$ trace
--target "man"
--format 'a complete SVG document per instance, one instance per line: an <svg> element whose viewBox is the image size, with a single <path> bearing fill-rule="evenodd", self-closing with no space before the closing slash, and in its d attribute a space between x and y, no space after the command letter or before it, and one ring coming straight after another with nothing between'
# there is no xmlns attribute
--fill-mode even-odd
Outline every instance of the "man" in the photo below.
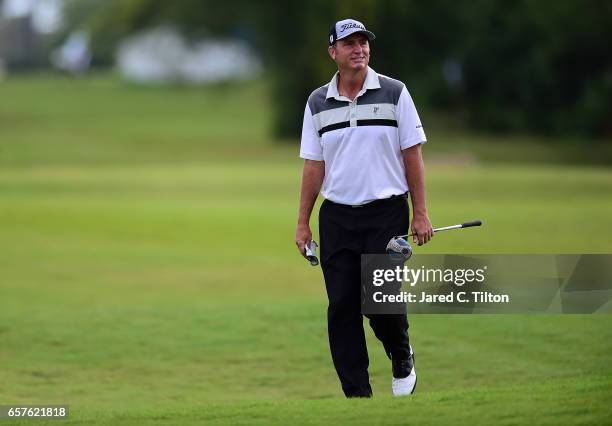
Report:
<svg viewBox="0 0 612 426"><path fill-rule="evenodd" d="M420 245L427 243L434 236L425 201L424 167L421 155L421 146L426 140L418 115L406 87L401 82L379 74L369 67L370 49L369 42L376 37L360 22L349 18L336 23L330 31L328 53L339 69L330 82L311 93L305 109L300 154L304 160L296 243L303 256L305 245L313 239L308 221L321 186L324 200L319 213L320 257L329 301L328 312L328 333L332 359L346 397L370 397L372 393L368 373L369 362L361 312L361 253L383 253L390 238L395 235L406 234L409 226L409 210L406 193L410 193L413 210L412 229L414 241ZM370 325L392 362L392 391L395 396L412 394L416 385L413 353L409 341L407 315L390 314L386 315L368 315Z"/></svg>

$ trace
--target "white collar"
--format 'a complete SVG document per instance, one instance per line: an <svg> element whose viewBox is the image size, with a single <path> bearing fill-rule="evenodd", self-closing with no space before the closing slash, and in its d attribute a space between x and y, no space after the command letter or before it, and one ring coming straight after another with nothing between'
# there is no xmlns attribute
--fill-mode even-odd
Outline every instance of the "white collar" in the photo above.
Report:
<svg viewBox="0 0 612 426"><path fill-rule="evenodd" d="M381 88L379 81L378 75L373 69L368 66L367 69L366 80L365 78L364 84L361 90L357 95L357 97L361 96L366 90L377 89ZM326 99L333 98L340 100L349 100L345 96L341 96L338 91L337 84L337 78L340 72L336 72L329 83L327 92Z"/></svg>

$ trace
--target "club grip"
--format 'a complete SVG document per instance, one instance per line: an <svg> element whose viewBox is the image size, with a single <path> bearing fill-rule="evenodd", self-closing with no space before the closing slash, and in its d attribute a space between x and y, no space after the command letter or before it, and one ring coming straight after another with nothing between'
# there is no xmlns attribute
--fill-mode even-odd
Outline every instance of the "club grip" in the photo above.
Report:
<svg viewBox="0 0 612 426"><path fill-rule="evenodd" d="M482 225L482 221L478 220L474 220L469 222L463 223L461 227L464 228L469 227L480 226Z"/></svg>

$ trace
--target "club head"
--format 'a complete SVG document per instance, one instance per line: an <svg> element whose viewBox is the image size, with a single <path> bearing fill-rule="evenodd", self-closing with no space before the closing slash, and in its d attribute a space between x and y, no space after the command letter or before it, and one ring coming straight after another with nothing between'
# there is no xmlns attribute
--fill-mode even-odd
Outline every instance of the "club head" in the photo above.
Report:
<svg viewBox="0 0 612 426"><path fill-rule="evenodd" d="M404 238L398 237L393 237L389 242L386 248L387 253L393 261L403 263L409 260L412 255L412 248L408 242Z"/></svg>

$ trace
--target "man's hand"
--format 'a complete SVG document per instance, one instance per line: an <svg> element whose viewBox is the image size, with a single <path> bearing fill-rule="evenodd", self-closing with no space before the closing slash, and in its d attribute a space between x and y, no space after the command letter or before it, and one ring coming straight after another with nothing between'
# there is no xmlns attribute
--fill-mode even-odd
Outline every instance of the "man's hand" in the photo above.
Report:
<svg viewBox="0 0 612 426"><path fill-rule="evenodd" d="M305 245L309 243L312 239L312 233L310 228L308 224L299 224L297 225L295 241L301 255L306 258L305 251Z"/></svg>
<svg viewBox="0 0 612 426"><path fill-rule="evenodd" d="M430 241L434 234L432 226L427 214L423 214L419 215L414 215L411 226L411 231L413 235L413 242L418 244L420 246Z"/></svg>

